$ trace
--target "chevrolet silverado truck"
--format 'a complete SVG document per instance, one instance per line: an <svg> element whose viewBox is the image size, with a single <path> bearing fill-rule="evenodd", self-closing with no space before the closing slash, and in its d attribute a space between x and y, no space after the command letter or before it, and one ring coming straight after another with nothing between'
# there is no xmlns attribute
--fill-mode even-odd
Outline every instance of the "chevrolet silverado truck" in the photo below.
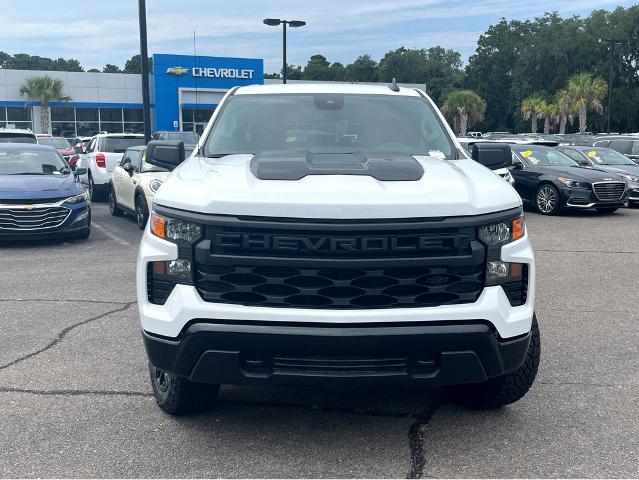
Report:
<svg viewBox="0 0 639 480"><path fill-rule="evenodd" d="M397 385L443 387L459 400L476 407L496 408L522 398L534 382L540 358L539 330L535 314L535 263L524 220L521 199L513 188L490 170L511 166L512 156L507 144L481 143L473 146L472 159L465 155L439 110L423 91L389 86L311 84L252 86L230 89L212 116L193 154L186 161L182 142L151 141L147 150L147 163L172 170L156 193L137 259L137 297L153 392L159 407L172 416L211 408L220 385L317 385L335 388Z"/></svg>

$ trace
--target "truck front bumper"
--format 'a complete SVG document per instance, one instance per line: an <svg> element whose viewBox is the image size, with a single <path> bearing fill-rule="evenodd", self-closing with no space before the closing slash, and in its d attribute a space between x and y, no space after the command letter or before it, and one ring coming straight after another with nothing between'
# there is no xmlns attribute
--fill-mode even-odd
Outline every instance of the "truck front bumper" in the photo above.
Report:
<svg viewBox="0 0 639 480"><path fill-rule="evenodd" d="M480 320L469 322L432 322L417 324L392 324L348 326L257 322L218 321L194 319L178 339L163 338L143 332L148 358L154 366L197 382L242 385L310 384L334 387L393 384L421 386L437 386L480 382L516 369L523 364L530 340L530 333L503 341L490 324Z"/></svg>

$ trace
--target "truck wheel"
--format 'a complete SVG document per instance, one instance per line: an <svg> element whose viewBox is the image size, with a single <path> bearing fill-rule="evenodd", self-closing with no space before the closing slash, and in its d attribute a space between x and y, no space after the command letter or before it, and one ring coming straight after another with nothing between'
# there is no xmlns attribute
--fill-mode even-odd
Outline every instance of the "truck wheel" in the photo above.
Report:
<svg viewBox="0 0 639 480"><path fill-rule="evenodd" d="M497 408L515 402L523 397L528 391L534 382L539 366L541 349L539 329L536 316L533 316L531 332L531 338L527 354L524 363L518 369L506 374L492 378L483 383L462 385L451 387L449 392L455 400L472 408Z"/></svg>
<svg viewBox="0 0 639 480"><path fill-rule="evenodd" d="M220 386L216 384L207 384L191 382L187 379L154 367L150 362L149 364L150 377L155 399L159 407L168 414L176 416L184 414L200 412L206 411L212 408Z"/></svg>

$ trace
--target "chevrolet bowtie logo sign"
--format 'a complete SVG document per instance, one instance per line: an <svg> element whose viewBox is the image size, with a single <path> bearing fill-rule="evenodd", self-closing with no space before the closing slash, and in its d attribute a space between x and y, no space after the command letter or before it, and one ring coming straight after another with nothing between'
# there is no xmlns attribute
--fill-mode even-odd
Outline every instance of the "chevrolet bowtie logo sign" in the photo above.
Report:
<svg viewBox="0 0 639 480"><path fill-rule="evenodd" d="M175 66L177 67L169 67L166 72L168 74L172 74L178 76L186 75L189 71L189 69L187 68L181 67Z"/></svg>

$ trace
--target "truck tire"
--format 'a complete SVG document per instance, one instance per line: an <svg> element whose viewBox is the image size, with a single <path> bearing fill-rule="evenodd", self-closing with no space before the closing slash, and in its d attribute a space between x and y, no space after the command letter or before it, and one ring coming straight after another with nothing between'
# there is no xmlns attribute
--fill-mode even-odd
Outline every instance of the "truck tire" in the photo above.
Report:
<svg viewBox="0 0 639 480"><path fill-rule="evenodd" d="M518 369L503 375L492 378L483 383L462 385L451 387L449 392L454 399L463 404L472 408L483 409L494 409L515 402L523 397L528 391L534 382L539 367L541 346L539 329L536 316L533 316L530 344L524 363Z"/></svg>
<svg viewBox="0 0 639 480"><path fill-rule="evenodd" d="M149 361L149 366L150 378L156 403L165 412L170 415L177 416L185 414L209 411L213 406L220 386L216 384L207 384L192 382L187 379L156 368Z"/></svg>

